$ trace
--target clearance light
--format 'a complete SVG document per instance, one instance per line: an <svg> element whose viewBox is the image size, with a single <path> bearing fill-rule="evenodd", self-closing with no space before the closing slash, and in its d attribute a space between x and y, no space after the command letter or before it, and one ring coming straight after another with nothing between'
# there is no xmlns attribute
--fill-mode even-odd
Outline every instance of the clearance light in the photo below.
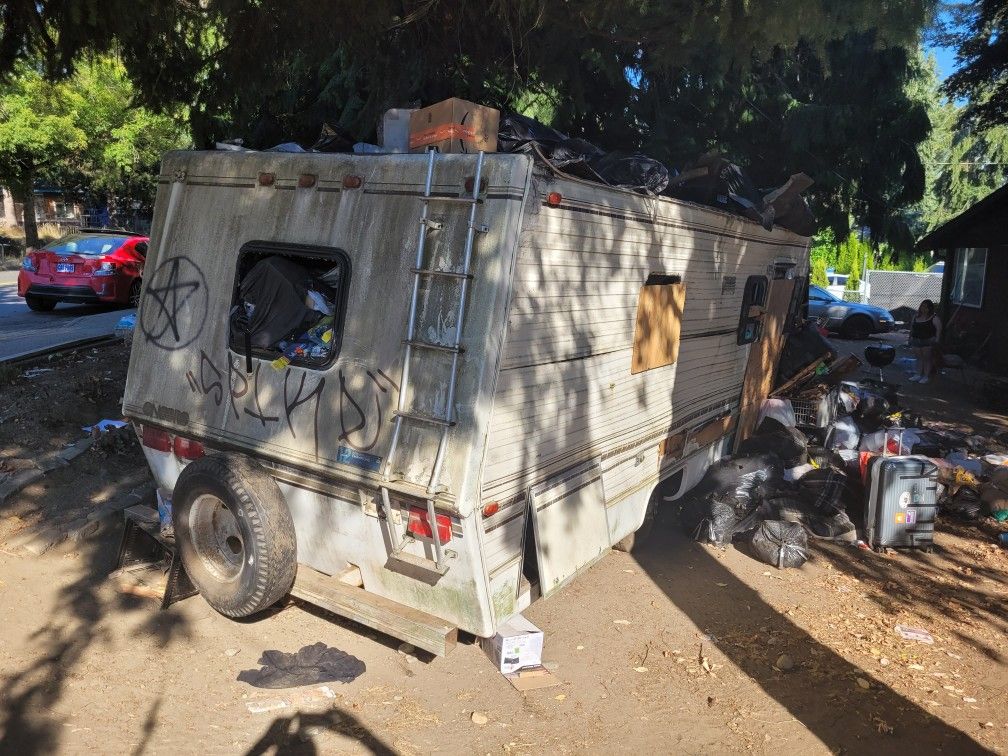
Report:
<svg viewBox="0 0 1008 756"><path fill-rule="evenodd" d="M299 175L298 184L298 188L312 188L316 183L317 177L313 174L304 173Z"/></svg>
<svg viewBox="0 0 1008 756"><path fill-rule="evenodd" d="M560 192L551 192L547 195L546 204L551 207L559 207L561 203L563 198Z"/></svg>
<svg viewBox="0 0 1008 756"><path fill-rule="evenodd" d="M361 187L363 183L363 179L361 176L353 175L345 175L342 181L343 188L348 189L357 189Z"/></svg>
<svg viewBox="0 0 1008 756"><path fill-rule="evenodd" d="M484 506L482 510L482 514L484 518L488 518L494 515L500 511L500 506L499 502L491 502Z"/></svg>
<svg viewBox="0 0 1008 756"><path fill-rule="evenodd" d="M275 178L275 174L267 172L261 172L258 176L258 181L259 185L264 186L270 186L274 184Z"/></svg>

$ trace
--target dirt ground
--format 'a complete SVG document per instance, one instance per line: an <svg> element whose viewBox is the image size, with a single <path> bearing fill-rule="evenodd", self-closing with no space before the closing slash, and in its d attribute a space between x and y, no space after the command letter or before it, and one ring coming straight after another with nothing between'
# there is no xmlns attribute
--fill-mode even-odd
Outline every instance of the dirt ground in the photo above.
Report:
<svg viewBox="0 0 1008 756"><path fill-rule="evenodd" d="M121 593L106 578L114 560L118 531L31 558L0 551L0 753L551 753L628 752L961 753L1008 751L1008 613L1005 608L1008 555L994 540L1005 527L989 519L971 523L941 522L934 551L879 555L848 546L816 544L812 560L799 570L777 571L736 550L697 545L684 538L672 516L662 512L654 538L632 555L612 552L562 590L531 607L525 615L545 631L545 655L559 686L525 693L515 691L469 638L444 659L398 652L398 642L329 615L289 604L253 621L235 622L218 615L196 596L161 612L152 601ZM114 350L74 356L70 378L17 378L0 389L0 409L58 406L61 387L70 401L93 385L111 386L70 420L54 409L48 423L18 414L23 423L0 427L2 459L20 459L80 437L79 426L114 414L122 372ZM351 683L330 683L335 698L322 698L315 689L260 690L236 679L268 650L291 652L320 641L360 658L366 670ZM138 464L138 449L130 446L101 455L87 453L5 504L0 519L30 499L39 519L68 504L102 495ZM975 415L991 435L1006 421L969 404L973 395L945 376L911 398L926 415L953 423ZM895 625L923 628L934 638L931 644L901 638Z"/></svg>

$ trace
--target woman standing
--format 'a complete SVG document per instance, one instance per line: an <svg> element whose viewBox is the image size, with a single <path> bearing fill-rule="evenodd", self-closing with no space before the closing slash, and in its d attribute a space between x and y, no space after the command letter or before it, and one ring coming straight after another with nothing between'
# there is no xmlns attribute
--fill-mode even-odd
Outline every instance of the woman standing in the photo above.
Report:
<svg viewBox="0 0 1008 756"><path fill-rule="evenodd" d="M929 299L925 299L920 305L911 324L909 344L913 348L916 355L918 374L910 377L910 381L925 384L929 382L929 377L932 370L934 346L938 343L941 332L941 320L936 316L934 303Z"/></svg>

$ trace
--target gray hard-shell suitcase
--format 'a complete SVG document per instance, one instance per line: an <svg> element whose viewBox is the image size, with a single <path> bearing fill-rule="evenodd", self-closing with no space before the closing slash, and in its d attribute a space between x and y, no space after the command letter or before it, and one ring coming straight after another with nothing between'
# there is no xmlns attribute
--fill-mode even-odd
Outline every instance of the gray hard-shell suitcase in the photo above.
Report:
<svg viewBox="0 0 1008 756"><path fill-rule="evenodd" d="M934 526L937 510L938 486L937 478L938 468L930 459L920 456L884 456L873 460L868 467L868 478L866 487L865 526L867 542L873 548L897 547L930 548L933 543Z"/></svg>

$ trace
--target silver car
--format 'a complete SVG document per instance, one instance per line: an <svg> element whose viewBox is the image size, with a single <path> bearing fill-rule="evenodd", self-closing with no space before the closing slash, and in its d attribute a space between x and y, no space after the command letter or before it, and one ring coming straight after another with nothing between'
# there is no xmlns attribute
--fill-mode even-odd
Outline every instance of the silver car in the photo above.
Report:
<svg viewBox="0 0 1008 756"><path fill-rule="evenodd" d="M893 331L896 322L890 312L881 307L845 301L818 286L809 285L809 317L821 319L828 331L837 332L846 338L855 339L864 339L873 334Z"/></svg>

